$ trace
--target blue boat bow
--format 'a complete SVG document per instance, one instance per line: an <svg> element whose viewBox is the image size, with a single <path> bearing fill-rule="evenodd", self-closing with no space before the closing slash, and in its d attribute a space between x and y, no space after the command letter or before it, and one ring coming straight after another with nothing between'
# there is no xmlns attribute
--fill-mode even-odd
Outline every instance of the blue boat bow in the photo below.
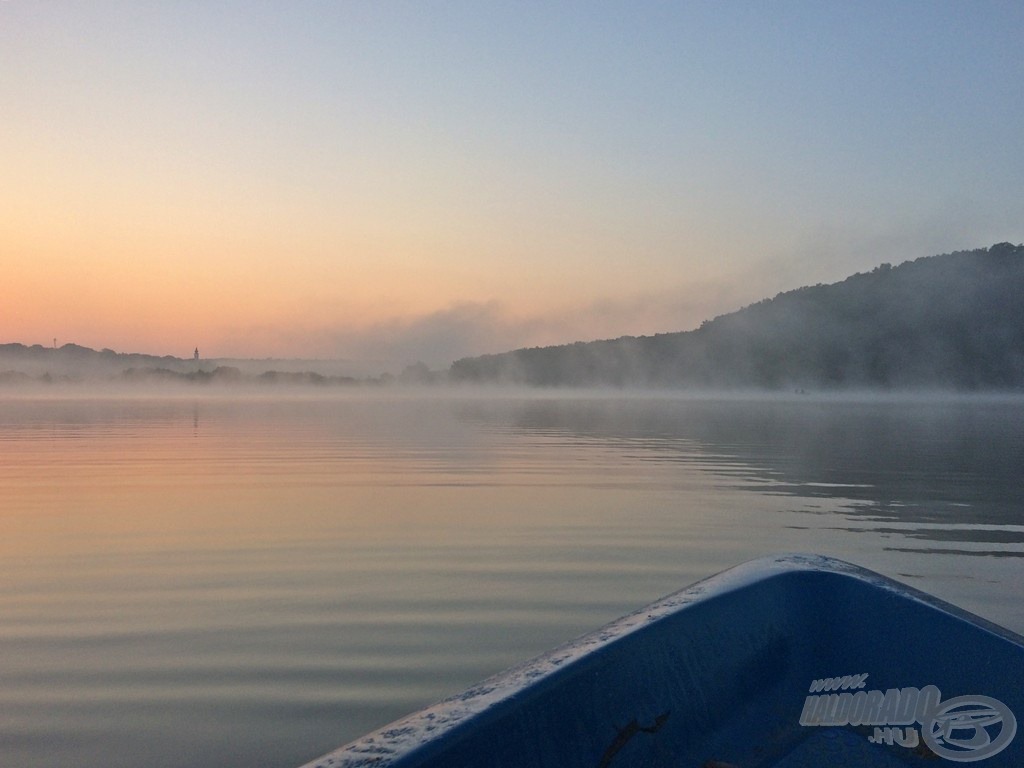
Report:
<svg viewBox="0 0 1024 768"><path fill-rule="evenodd" d="M697 583L546 654L336 750L303 768L416 768L485 766L489 768L623 768L627 766L672 766L679 768L844 768L848 766L937 766L976 762L984 768L1024 767L1024 736L1017 737L1017 716L1024 716L1024 638L919 591L848 563L815 555L788 555L749 562Z"/></svg>

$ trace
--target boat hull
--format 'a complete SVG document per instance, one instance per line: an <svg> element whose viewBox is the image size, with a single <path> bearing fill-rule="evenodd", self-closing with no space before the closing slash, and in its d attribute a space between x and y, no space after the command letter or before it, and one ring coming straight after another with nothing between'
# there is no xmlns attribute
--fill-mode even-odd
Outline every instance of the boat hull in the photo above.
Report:
<svg viewBox="0 0 1024 768"><path fill-rule="evenodd" d="M787 555L748 563L691 586L592 633L330 753L304 768L475 766L522 768L615 768L640 765L697 768L807 768L858 766L951 765L972 762L987 768L1024 766L1024 735L1016 735L1016 717L1024 717L1024 638L918 591L847 563L813 555Z"/></svg>

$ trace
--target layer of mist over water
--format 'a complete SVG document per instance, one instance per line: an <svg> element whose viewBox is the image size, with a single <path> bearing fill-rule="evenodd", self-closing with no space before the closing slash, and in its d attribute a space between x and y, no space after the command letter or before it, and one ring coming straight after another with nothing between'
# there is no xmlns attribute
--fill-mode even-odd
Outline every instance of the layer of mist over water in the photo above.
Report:
<svg viewBox="0 0 1024 768"><path fill-rule="evenodd" d="M1021 632L1024 541L1024 403L1019 399L688 399L665 396L535 394L529 397L380 395L220 397L183 392L168 398L6 397L0 408L0 765L292 766L698 579L752 557L783 551L822 551L879 570Z"/></svg>

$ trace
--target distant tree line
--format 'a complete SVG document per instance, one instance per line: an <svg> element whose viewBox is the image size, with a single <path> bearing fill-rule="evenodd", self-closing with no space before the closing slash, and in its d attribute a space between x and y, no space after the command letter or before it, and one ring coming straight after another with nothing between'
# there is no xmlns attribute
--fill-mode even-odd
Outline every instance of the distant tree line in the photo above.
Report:
<svg viewBox="0 0 1024 768"><path fill-rule="evenodd" d="M28 346L16 343L0 344L0 385L29 386L36 384L79 384L86 383L266 385L321 387L340 387L358 385L376 386L388 383L393 377L386 375L358 379L350 376L327 375L314 371L285 371L269 370L256 374L246 373L234 366L201 363L194 358L183 359L171 356L160 357L136 353L119 353L109 349L98 351L74 344L66 344L60 347Z"/></svg>
<svg viewBox="0 0 1024 768"><path fill-rule="evenodd" d="M917 259L893 267L886 263L870 272L856 274L839 283L799 288L711 320L691 331L528 349L457 360L448 372L452 381L526 384L540 386L639 386L697 388L750 387L774 389L909 388L924 387L963 390L1024 390L1024 246L1001 243L988 248Z"/></svg>

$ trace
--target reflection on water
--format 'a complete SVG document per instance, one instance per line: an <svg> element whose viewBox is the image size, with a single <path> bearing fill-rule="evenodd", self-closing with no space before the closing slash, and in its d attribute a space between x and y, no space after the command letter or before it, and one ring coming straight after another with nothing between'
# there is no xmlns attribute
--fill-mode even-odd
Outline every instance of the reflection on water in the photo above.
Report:
<svg viewBox="0 0 1024 768"><path fill-rule="evenodd" d="M354 397L316 399L0 399L0 762L6 765L291 766L710 573L761 554L796 550L824 552L876 568L1023 632L1024 610L1015 598L1022 586L1024 417L1021 400L845 402L796 398L771 401L536 397L523 399Z"/></svg>
<svg viewBox="0 0 1024 768"><path fill-rule="evenodd" d="M698 464L737 478L737 487L804 498L843 499L849 501L849 511L866 520L923 524L918 533L926 539L929 524L937 524L935 540L1022 542L1024 538L1003 528L991 539L979 534L979 527L1021 524L1021 473L1024 469L1024 402L1018 399L977 400L797 401L623 401L616 404L553 401L524 407L515 422L524 430L549 433L555 424L566 433L640 448L648 460ZM963 536L949 535L958 529Z"/></svg>

